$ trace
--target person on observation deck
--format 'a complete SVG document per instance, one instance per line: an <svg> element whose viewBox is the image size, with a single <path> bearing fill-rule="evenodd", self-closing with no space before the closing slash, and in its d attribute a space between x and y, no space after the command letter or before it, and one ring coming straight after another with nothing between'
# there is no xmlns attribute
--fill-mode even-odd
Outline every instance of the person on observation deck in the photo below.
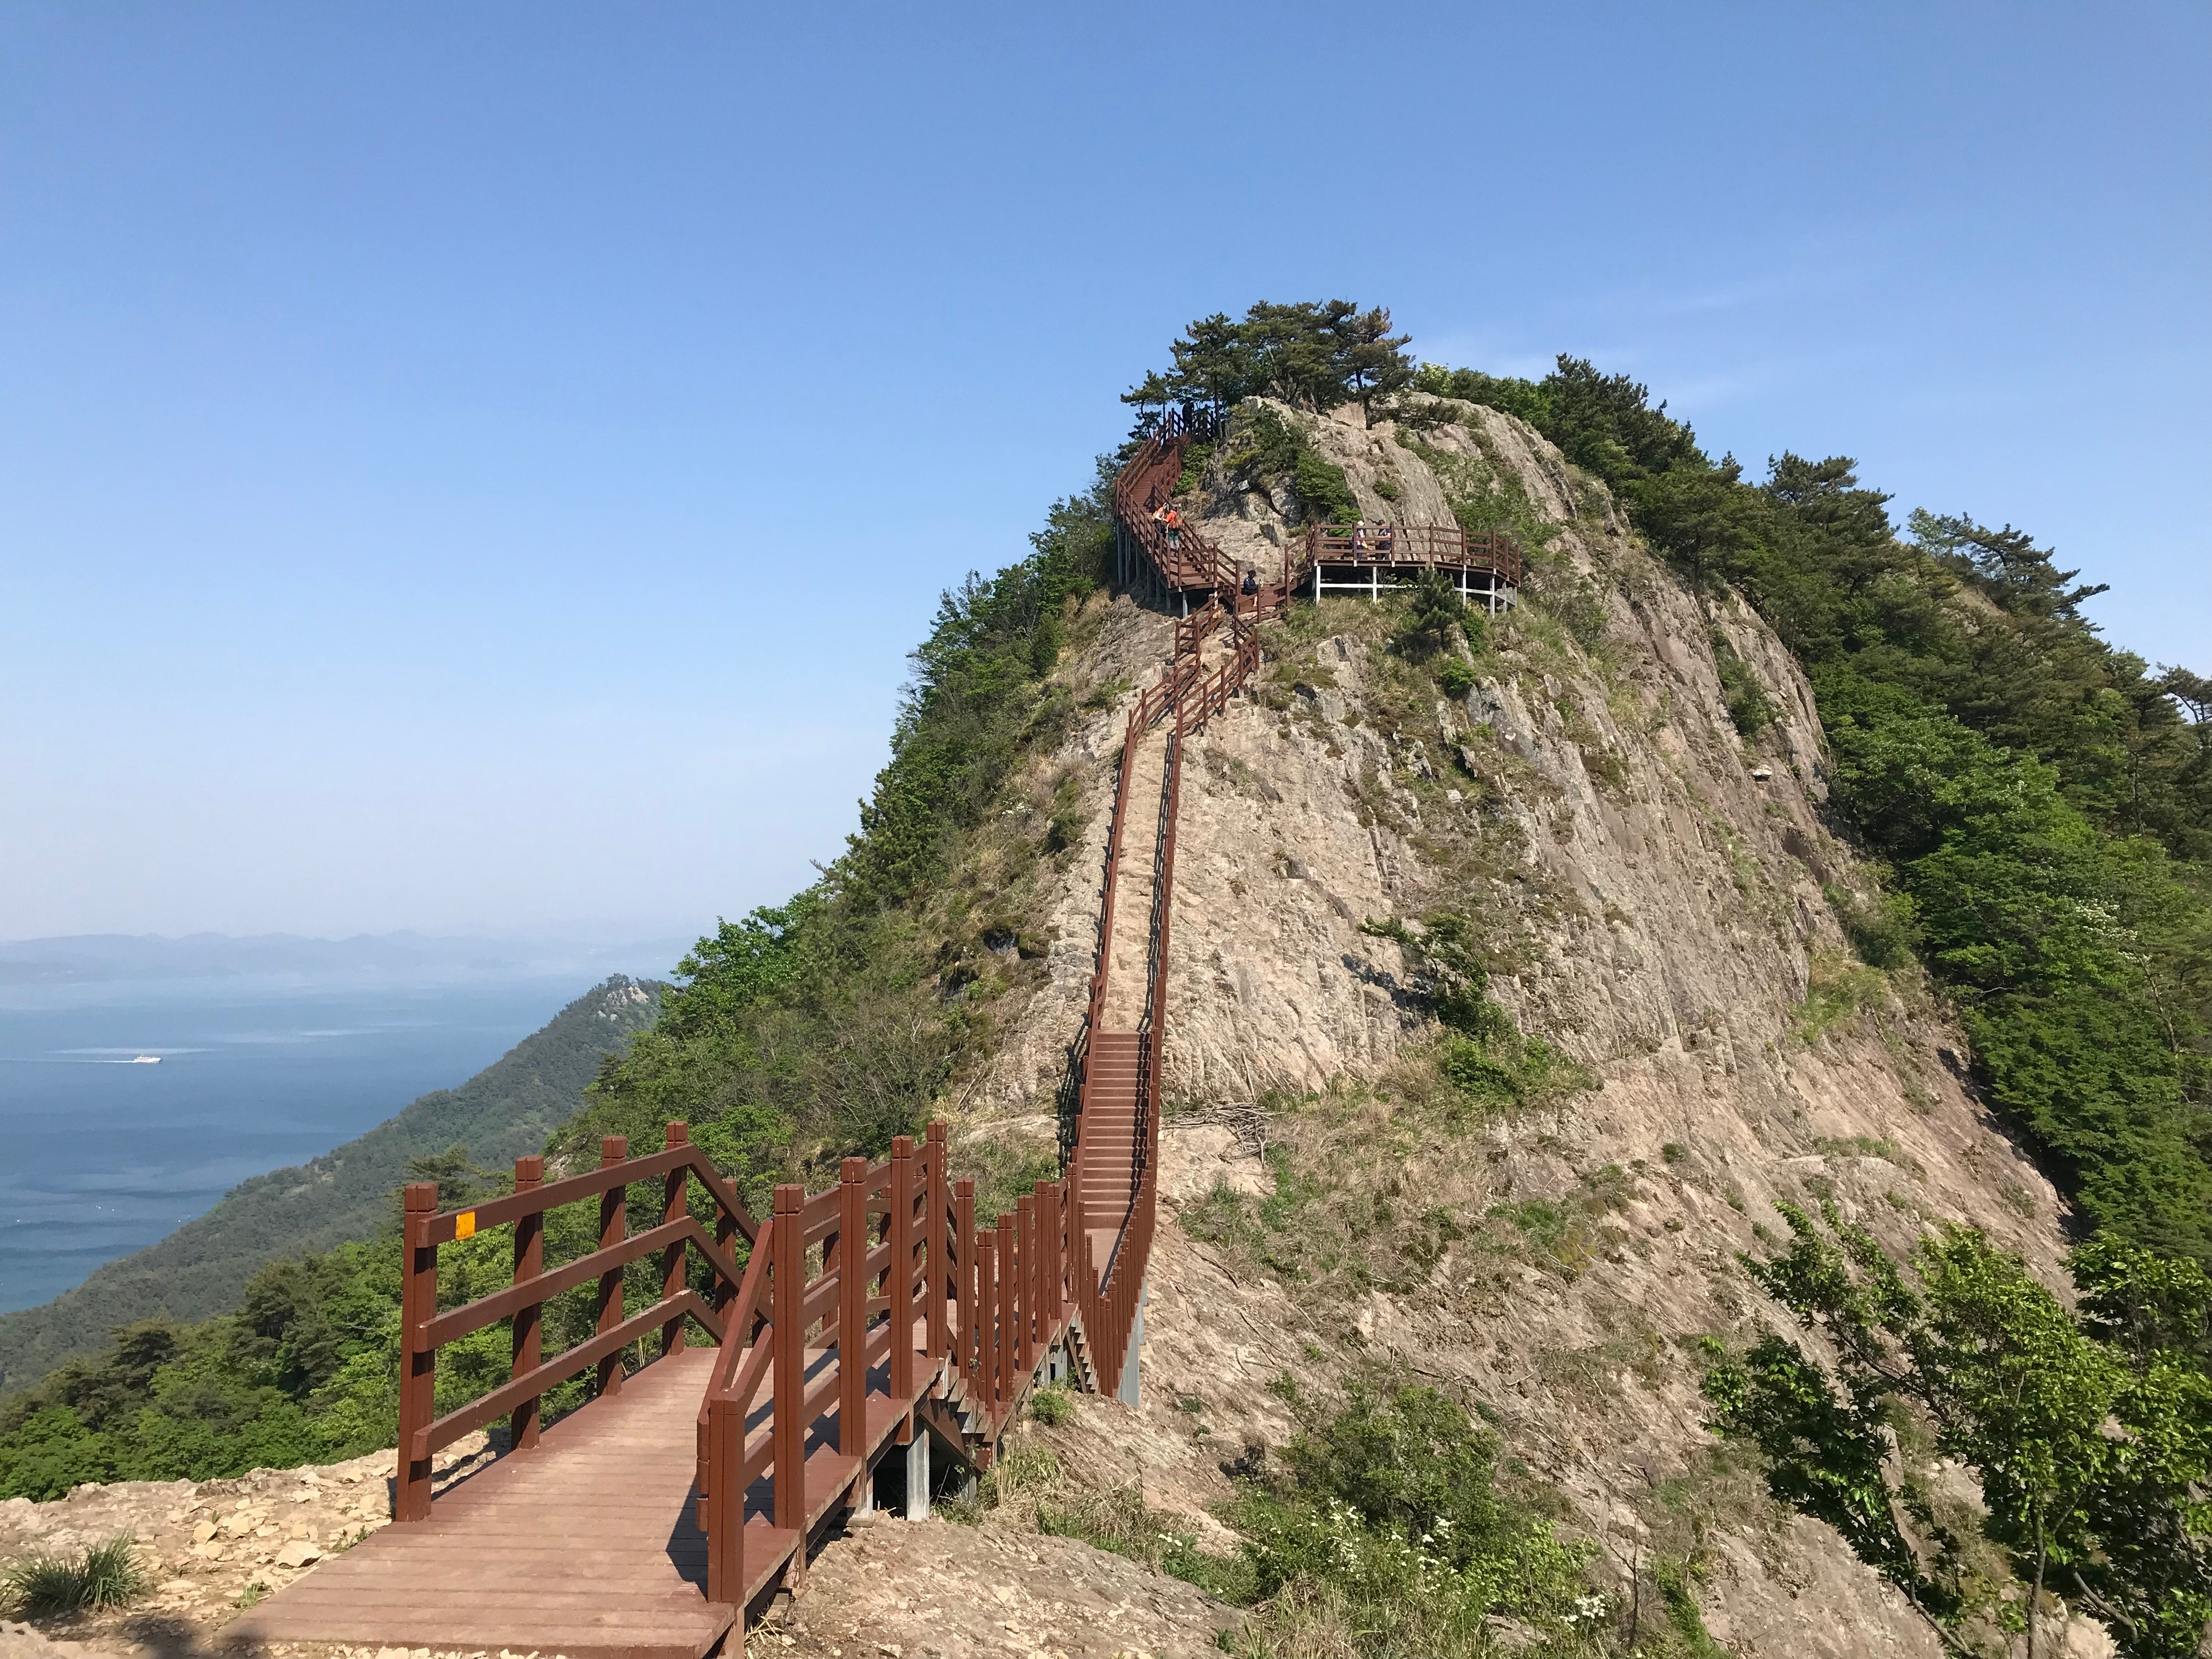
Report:
<svg viewBox="0 0 2212 1659"><path fill-rule="evenodd" d="M1394 550L1394 527L1388 522L1378 527L1376 544L1378 550L1387 555Z"/></svg>
<svg viewBox="0 0 2212 1659"><path fill-rule="evenodd" d="M1354 524L1351 532L1350 550L1356 554L1366 550L1366 527L1363 520Z"/></svg>

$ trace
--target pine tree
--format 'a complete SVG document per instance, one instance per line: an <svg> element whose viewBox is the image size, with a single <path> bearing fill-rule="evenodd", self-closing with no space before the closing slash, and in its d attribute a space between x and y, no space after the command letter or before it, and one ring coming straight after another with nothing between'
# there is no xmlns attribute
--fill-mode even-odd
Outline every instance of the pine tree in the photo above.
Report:
<svg viewBox="0 0 2212 1659"><path fill-rule="evenodd" d="M1404 349L1410 343L1411 335L1391 336L1392 315L1386 307L1363 312L1338 301L1330 307L1344 306L1343 313L1331 317L1330 326L1335 344L1337 371L1341 385L1361 405L1364 424L1372 427L1374 399L1402 390L1413 378L1414 365Z"/></svg>

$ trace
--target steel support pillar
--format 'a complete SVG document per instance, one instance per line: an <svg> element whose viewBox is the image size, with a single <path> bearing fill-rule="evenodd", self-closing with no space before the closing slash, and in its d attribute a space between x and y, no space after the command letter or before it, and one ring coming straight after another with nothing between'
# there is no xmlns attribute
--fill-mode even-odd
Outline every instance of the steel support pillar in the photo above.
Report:
<svg viewBox="0 0 2212 1659"><path fill-rule="evenodd" d="M906 1493L903 1511L905 1520L914 1522L928 1519L930 1510L931 1474L930 1433L918 1425L909 1443L902 1449L906 1465Z"/></svg>
<svg viewBox="0 0 2212 1659"><path fill-rule="evenodd" d="M1132 1324L1128 1345L1116 1395L1118 1402L1133 1408L1139 1405L1139 1361L1144 1334L1144 1312L1149 1296L1149 1275L1140 1285L1139 1302Z"/></svg>

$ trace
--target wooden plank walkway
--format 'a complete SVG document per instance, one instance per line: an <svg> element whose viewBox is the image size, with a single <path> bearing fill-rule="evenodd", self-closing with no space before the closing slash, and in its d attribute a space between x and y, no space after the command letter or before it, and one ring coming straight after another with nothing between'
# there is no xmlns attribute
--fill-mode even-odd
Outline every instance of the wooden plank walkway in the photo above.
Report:
<svg viewBox="0 0 2212 1659"><path fill-rule="evenodd" d="M595 1401L546 1430L538 1449L509 1455L439 1496L428 1522L389 1526L289 1585L225 1630L226 1640L337 1643L567 1655L572 1659L699 1659L722 1637L738 1609L705 1599L706 1544L690 1504L696 1455L695 1419L716 1350L684 1348L628 1377L618 1396Z"/></svg>

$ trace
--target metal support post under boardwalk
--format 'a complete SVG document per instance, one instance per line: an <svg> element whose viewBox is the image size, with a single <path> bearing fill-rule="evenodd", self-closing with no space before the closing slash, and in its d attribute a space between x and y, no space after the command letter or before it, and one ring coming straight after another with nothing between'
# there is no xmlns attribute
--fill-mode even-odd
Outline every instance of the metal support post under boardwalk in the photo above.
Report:
<svg viewBox="0 0 2212 1659"><path fill-rule="evenodd" d="M1149 1294L1149 1274L1140 1285L1127 1352L1116 1395L1119 1403L1134 1408L1139 1405L1139 1361L1144 1336L1144 1310Z"/></svg>

